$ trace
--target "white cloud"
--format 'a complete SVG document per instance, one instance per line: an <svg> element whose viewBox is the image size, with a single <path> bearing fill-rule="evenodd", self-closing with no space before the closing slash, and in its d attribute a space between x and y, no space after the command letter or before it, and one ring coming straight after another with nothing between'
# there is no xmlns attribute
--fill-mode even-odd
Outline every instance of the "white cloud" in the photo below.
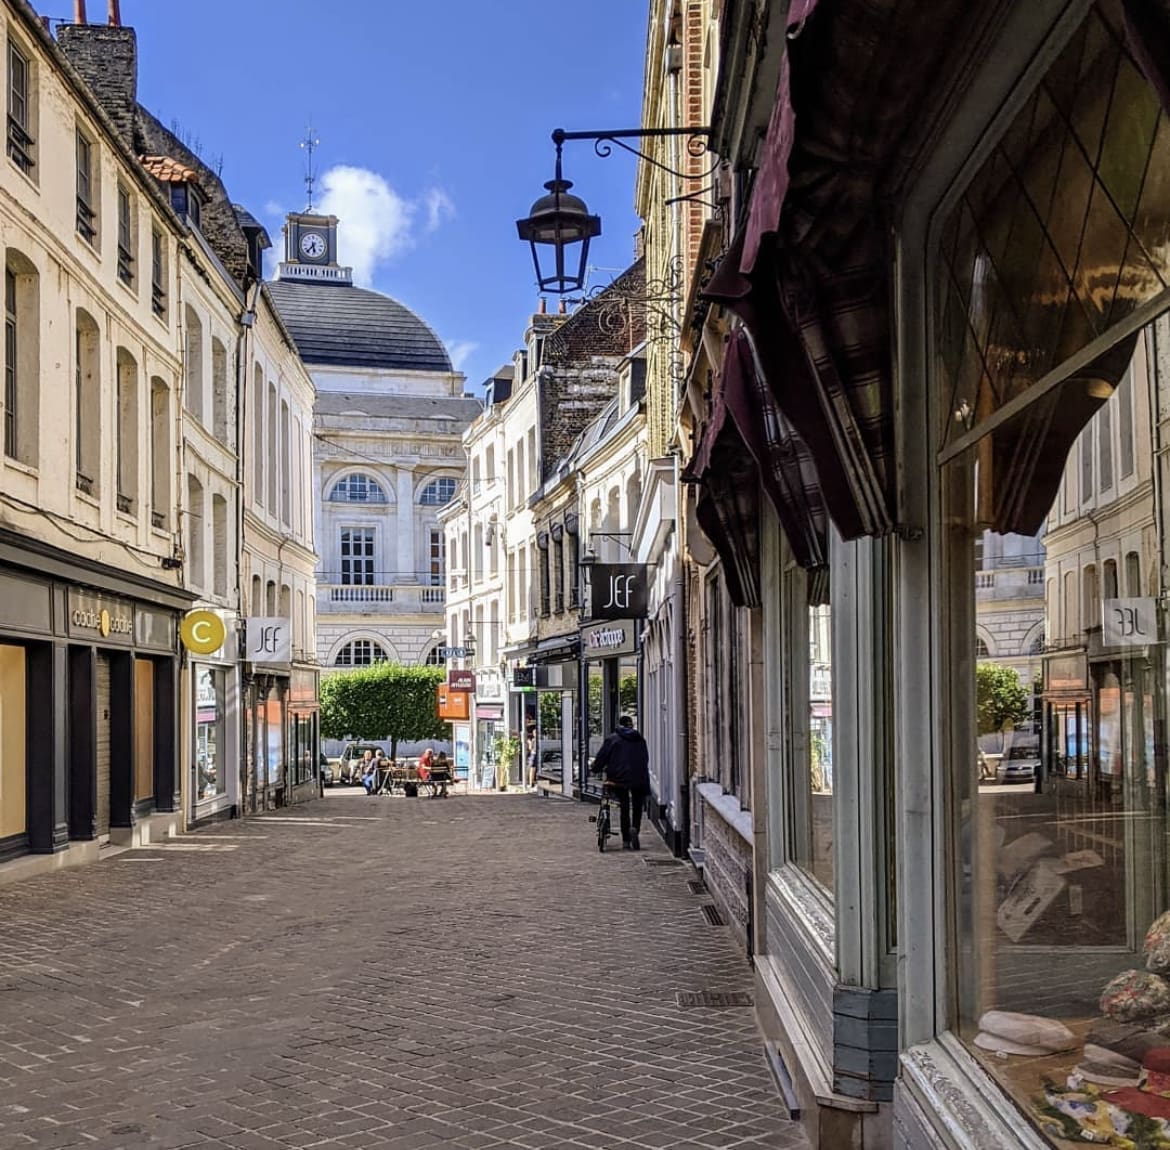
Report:
<svg viewBox="0 0 1170 1150"><path fill-rule="evenodd" d="M380 174L366 169L345 165L329 168L321 178L323 193L318 208L322 213L336 215L341 222L338 231L339 262L353 267L355 282L370 285L376 266L393 258L411 244L411 227L415 206L396 192Z"/></svg>
<svg viewBox="0 0 1170 1150"><path fill-rule="evenodd" d="M461 372L468 359L478 348L479 344L475 341L465 340L446 340L445 345L452 362L453 371Z"/></svg>
<svg viewBox="0 0 1170 1150"><path fill-rule="evenodd" d="M273 199L269 199L264 205L263 211L266 216L274 217L283 221L286 212L282 204Z"/></svg>
<svg viewBox="0 0 1170 1150"><path fill-rule="evenodd" d="M339 165L325 171L319 181L323 192L315 210L339 217L339 263L353 267L355 282L369 287L378 267L395 258L414 243L416 224L421 214L421 223L426 232L434 231L456 213L450 196L440 188L429 188L419 199L409 199L399 194L380 173L360 167Z"/></svg>
<svg viewBox="0 0 1170 1150"><path fill-rule="evenodd" d="M444 220L452 219L455 214L454 204L446 192L440 188L430 188L425 195L425 205L427 214L426 229L429 233L436 230Z"/></svg>

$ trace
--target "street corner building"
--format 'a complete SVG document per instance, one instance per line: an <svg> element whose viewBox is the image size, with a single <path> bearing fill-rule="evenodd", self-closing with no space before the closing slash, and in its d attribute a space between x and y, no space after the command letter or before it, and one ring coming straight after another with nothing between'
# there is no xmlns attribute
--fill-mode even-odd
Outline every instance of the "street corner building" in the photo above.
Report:
<svg viewBox="0 0 1170 1150"><path fill-rule="evenodd" d="M756 966L757 1008L779 1082L820 1146L928 1147L1164 1145L1170 1102L1160 1067L1170 1009L1166 617L1168 511L1164 417L1170 394L1170 16L1141 0L970 4L949 1L677 4L653 3L644 126L699 130L716 161L709 203L658 210L679 186L647 164L638 183L649 279L685 253L680 371L653 347L648 356L648 415L656 508L639 512L634 544L649 562L680 537L680 641L685 670L688 848Z"/></svg>

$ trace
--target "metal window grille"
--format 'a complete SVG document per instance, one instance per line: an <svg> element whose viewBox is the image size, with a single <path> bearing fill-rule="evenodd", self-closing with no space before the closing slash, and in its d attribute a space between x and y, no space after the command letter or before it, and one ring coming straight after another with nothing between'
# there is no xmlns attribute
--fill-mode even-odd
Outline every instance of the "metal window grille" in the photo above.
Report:
<svg viewBox="0 0 1170 1150"><path fill-rule="evenodd" d="M29 62L22 52L10 41L8 59L8 81L9 85L7 150L14 163L27 175L35 165L32 152L35 142L29 133L29 113L28 98Z"/></svg>
<svg viewBox="0 0 1170 1150"><path fill-rule="evenodd" d="M134 262L132 240L131 205L129 192L119 185L118 192L118 275L122 282L131 285L134 279L133 268Z"/></svg>

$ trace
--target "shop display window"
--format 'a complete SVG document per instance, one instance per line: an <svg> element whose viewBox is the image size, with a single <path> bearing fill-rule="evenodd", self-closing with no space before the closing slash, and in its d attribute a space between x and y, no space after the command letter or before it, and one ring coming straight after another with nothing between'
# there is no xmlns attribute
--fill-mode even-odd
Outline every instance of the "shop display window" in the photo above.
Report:
<svg viewBox="0 0 1170 1150"><path fill-rule="evenodd" d="M193 770L194 774L193 784L197 802L209 800L226 793L227 782L224 771L226 746L225 739L225 693L226 673L224 669L195 663L196 720Z"/></svg>
<svg viewBox="0 0 1170 1150"><path fill-rule="evenodd" d="M834 881L833 838L834 832L832 702L831 610L827 604L808 608L808 671L807 770L797 800L797 815L801 824L795 837L796 861L831 893Z"/></svg>
<svg viewBox="0 0 1170 1150"><path fill-rule="evenodd" d="M1170 274L1170 125L1124 49L1118 28L1095 8L942 221L937 320L941 483L940 573L945 622L941 660L948 689L943 701L951 856L952 1025L975 1057L1055 1147L1093 1142L1170 1149L1170 943L1163 532L1167 480L1156 416L1170 407L1170 325L1164 315L1132 334L1116 326L1166 289ZM1038 396L1027 389L1053 371L1056 383Z"/></svg>
<svg viewBox="0 0 1170 1150"><path fill-rule="evenodd" d="M26 661L24 648L0 643L0 839L26 831L26 740Z"/></svg>

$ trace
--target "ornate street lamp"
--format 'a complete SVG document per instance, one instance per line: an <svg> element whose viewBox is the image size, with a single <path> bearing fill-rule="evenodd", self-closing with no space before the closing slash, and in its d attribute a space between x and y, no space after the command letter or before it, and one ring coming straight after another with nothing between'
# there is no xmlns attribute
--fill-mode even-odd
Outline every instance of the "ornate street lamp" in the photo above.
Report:
<svg viewBox="0 0 1170 1150"><path fill-rule="evenodd" d="M574 185L562 175L562 145L567 140L592 140L598 155L604 157L611 154L613 144L680 178L693 179L698 177L675 171L623 141L633 139L687 136L687 151L693 156L702 155L707 149L709 127L669 129L634 129L570 132L558 128L551 133L556 150L555 177L544 185L548 193L534 203L528 217L517 221L519 239L530 243L539 290L561 294L583 290L590 240L602 234L600 216L590 215L584 200L568 191ZM551 249L553 266L542 270L541 248Z"/></svg>

